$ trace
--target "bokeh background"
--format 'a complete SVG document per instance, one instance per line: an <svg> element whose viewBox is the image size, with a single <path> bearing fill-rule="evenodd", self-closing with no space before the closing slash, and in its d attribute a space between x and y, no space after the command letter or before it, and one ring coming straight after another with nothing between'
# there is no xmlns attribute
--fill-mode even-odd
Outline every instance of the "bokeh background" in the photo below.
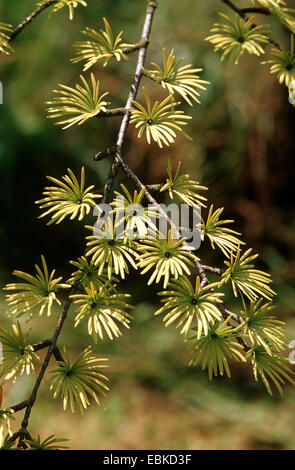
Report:
<svg viewBox="0 0 295 470"><path fill-rule="evenodd" d="M208 199L217 207L225 206L224 216L236 220L235 228L243 233L243 238L260 256L260 266L271 273L276 291L277 316L287 322L286 334L289 341L295 338L294 301L295 297L294 174L294 108L289 104L287 91L256 57L244 56L238 67L222 64L209 43L204 42L218 10L234 15L217 0L159 0L159 7L156 13L147 63L161 61L162 47L175 48L176 55L204 70L202 77L210 82L207 92L202 93L200 105L184 108L193 118L188 128L193 142L178 137L175 145L163 150L139 140L133 127L129 129L125 155L134 171L148 183L162 182L165 177L168 156L176 164L181 158L185 170L209 188ZM42 387L32 414L31 425L36 434L69 437L72 449L293 449L295 445L295 390L287 386L284 397L267 395L262 384L254 382L250 364L232 366L232 380L218 378L210 382L200 369L187 367L189 356L188 348L174 328L165 328L160 318L152 316L158 304L155 288L146 288L147 279L133 273L121 286L132 294L136 307L131 329L115 342L106 340L94 347L95 353L109 356L111 392L105 402L106 410L92 406L83 417L62 411L61 402L51 400L47 384ZM33 271L43 253L49 264L68 279L71 269L68 260L77 258L84 250L86 230L77 222L65 222L60 226L46 226L34 201L39 199L48 174L60 178L69 167L78 172L82 164L86 166L88 182L102 188L111 162L94 163L92 155L114 143L121 118L94 121L64 132L46 118L44 103L58 83L75 85L82 67L69 61L74 54L72 44L81 38L80 32L85 26L102 27L102 16L108 17L115 32L124 29L126 42L136 42L139 38L146 0L88 0L88 9L78 8L73 22L69 22L66 8L49 18L46 11L14 41L15 54L1 57L1 80L4 86L4 104L0 106L0 234L1 252L0 277L2 286L11 281L12 269ZM126 63L93 68L104 89L110 91L112 106L124 106L137 56L132 56ZM0 20L17 25L35 6L35 0L0 0ZM66 345L74 358L90 341L84 325L74 330L72 310L59 342ZM33 377L20 379L15 385L5 385L3 405L8 406L24 399L31 389ZM46 339L52 332L59 313L57 309L51 319L43 318L30 324L37 340ZM272 26L273 35L288 46L288 36L284 28L268 18L261 19ZM206 244L201 249L202 259L222 266L222 258ZM5 328L9 323L5 310L4 295L1 294L0 326ZM155 97L163 94L161 89L146 81L150 94ZM237 5L244 6L250 2L236 0ZM287 5L295 7L295 2L289 0ZM127 184L123 174L118 180ZM266 57L271 56L268 46Z"/></svg>

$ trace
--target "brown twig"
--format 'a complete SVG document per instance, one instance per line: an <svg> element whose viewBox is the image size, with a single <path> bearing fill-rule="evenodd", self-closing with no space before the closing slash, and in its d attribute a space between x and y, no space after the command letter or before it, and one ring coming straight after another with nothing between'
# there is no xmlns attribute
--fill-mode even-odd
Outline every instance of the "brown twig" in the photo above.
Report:
<svg viewBox="0 0 295 470"><path fill-rule="evenodd" d="M174 223L163 209L156 200L151 194L148 189L137 176L129 167L127 163L122 156L117 154L117 160L124 171L127 177L132 181L139 190L145 189L145 197L151 204L157 208L158 212L162 215L169 225L174 231L176 238L182 238L178 227ZM210 282L206 274L206 271L214 272L216 274L221 275L222 273L221 269L208 266L202 264L199 260L195 260L196 267L197 267L200 275L201 281L200 287L201 289L210 283ZM220 309L225 319L229 316L236 322L240 324L243 323L244 319L236 314L227 309L224 304L220 304ZM249 352L250 348L244 341L240 336L238 339L239 343L243 346L245 352Z"/></svg>
<svg viewBox="0 0 295 470"><path fill-rule="evenodd" d="M262 14L268 16L272 14L268 8L260 7L251 7L249 8L242 8L241 11L245 14L253 13L256 14Z"/></svg>
<svg viewBox="0 0 295 470"><path fill-rule="evenodd" d="M10 42L14 40L22 31L25 27L29 25L39 14L49 7L55 3L57 3L57 0L48 0L48 1L39 6L22 22L15 28L11 34L10 33L9 40Z"/></svg>

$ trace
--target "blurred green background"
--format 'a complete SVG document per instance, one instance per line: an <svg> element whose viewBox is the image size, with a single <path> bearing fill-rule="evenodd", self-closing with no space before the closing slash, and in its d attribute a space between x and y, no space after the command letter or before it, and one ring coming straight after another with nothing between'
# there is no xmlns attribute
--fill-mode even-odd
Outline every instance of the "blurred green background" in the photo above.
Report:
<svg viewBox="0 0 295 470"><path fill-rule="evenodd" d="M204 41L219 9L233 16L218 0L160 0L156 13L147 63L161 61L162 47L175 48L176 55L205 70L201 77L210 81L207 92L202 93L200 105L184 108L193 118L187 129L194 139L192 143L180 137L171 148L162 150L139 139L133 127L129 129L125 155L132 169L147 183L158 183L165 178L168 156L174 164L183 159L183 169L209 188L208 198L216 207L225 206L224 217L234 219L247 244L260 254L260 266L271 272L277 293L277 315L287 323L286 334L289 341L295 338L294 300L295 296L294 175L294 109L288 102L287 91L255 56L243 56L239 67L222 64L210 45ZM106 410L92 406L83 417L62 411L60 402L49 398L48 385L42 387L32 414L31 429L45 437L53 433L60 437L69 437L71 449L290 449L295 447L295 390L287 386L284 398L268 396L262 384L254 382L250 365L232 367L232 380L218 378L209 383L206 373L196 368L188 368L189 352L181 337L172 327L166 329L160 319L152 316L158 305L155 287L146 289L147 279L133 273L122 285L122 289L131 293L136 307L131 328L116 342L104 341L93 348L96 353L109 356L111 392L105 402ZM1 251L0 277L2 286L12 280L11 273L15 268L31 272L43 253L49 265L68 278L71 270L68 260L77 258L84 250L86 229L77 222L65 222L60 226L47 227L43 219L38 220L39 210L34 201L39 199L48 174L60 178L69 167L76 171L86 165L88 182L101 188L108 173L110 162L93 163L92 155L114 143L121 118L94 121L63 131L46 118L44 103L58 83L75 85L82 66L68 62L73 55L72 43L81 39L80 31L86 26L102 28L102 16L108 17L115 33L124 28L126 42L138 41L145 8L145 0L88 0L88 8L78 7L74 21L69 22L66 8L49 17L46 11L14 41L15 54L1 57L1 79L4 89L4 104L0 106L0 194L1 208L0 229ZM126 63L93 68L104 89L110 91L112 106L124 106L137 56L132 56ZM35 8L35 0L0 0L0 20L17 25ZM84 325L74 330L72 310L58 344L65 344L75 357L90 341ZM4 407L27 398L34 380L30 377L4 387ZM45 339L52 334L58 315L57 309L52 317L32 322L32 329L37 340ZM202 261L222 265L222 258L207 245L201 248ZM282 27L268 18L261 20L272 25L273 34L287 46L288 36ZM0 325L4 328L9 324L2 295ZM146 81L151 96L162 95L162 90ZM236 0L236 5L245 6L250 2ZM295 8L295 2L289 0L288 5ZM127 183L124 174L118 180Z"/></svg>

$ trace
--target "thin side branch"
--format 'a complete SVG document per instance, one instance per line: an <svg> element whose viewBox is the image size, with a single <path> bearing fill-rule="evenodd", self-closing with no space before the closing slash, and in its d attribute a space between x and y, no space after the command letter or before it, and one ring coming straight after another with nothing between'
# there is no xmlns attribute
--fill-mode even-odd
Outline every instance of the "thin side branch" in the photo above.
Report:
<svg viewBox="0 0 295 470"><path fill-rule="evenodd" d="M126 114L127 110L124 108L114 108L112 109L108 109L105 111L101 111L94 117L101 118L106 117L123 116Z"/></svg>
<svg viewBox="0 0 295 470"><path fill-rule="evenodd" d="M23 442L23 440L24 438L29 439L31 439L31 437L29 433L26 429L21 428L16 432L9 438L8 443L10 444L14 442L19 438L20 440L18 446L24 448L26 447Z"/></svg>
<svg viewBox="0 0 295 470"><path fill-rule="evenodd" d="M238 7L230 0L221 0L222 2L234 11L241 17L245 20L247 21L248 18L247 17L246 13L242 12L244 11Z"/></svg>
<svg viewBox="0 0 295 470"><path fill-rule="evenodd" d="M21 402L16 405L10 407L10 409L12 409L15 413L20 411L24 409L28 404L28 400L24 400L26 401Z"/></svg>
<svg viewBox="0 0 295 470"><path fill-rule="evenodd" d="M156 184L146 185L146 188L150 191L160 191L160 190L163 186L163 185L161 182L160 184Z"/></svg>
<svg viewBox="0 0 295 470"><path fill-rule="evenodd" d="M34 352L36 352L52 345L52 339L49 339L42 342L33 345ZM62 355L59 350L58 347L55 347L53 354L56 360L58 361L62 361L64 360Z"/></svg>
<svg viewBox="0 0 295 470"><path fill-rule="evenodd" d="M137 176L129 167L126 161L121 157L123 156L117 154L117 160L124 171L126 175L135 185L139 191L145 188L145 196L148 201L156 207L158 211L165 219L169 225L174 231L174 233L177 238L181 238L181 235L178 227L177 227L151 194L148 189L140 180ZM202 264L199 260L195 260L195 263L198 269L201 278L201 282L200 287L201 289L210 283L208 279L206 274L206 270L221 275L222 273L219 268L214 268L210 266L206 266ZM226 319L229 315L236 322L240 324L243 323L244 319L236 314L230 311L221 303L220 310ZM238 338L239 343L242 345L245 352L249 351L250 347L246 344L242 338Z"/></svg>
<svg viewBox="0 0 295 470"><path fill-rule="evenodd" d="M129 54L137 51L141 48L143 47L147 47L149 42L148 39L142 39L137 43L129 47L123 48L122 51L125 54Z"/></svg>
<svg viewBox="0 0 295 470"><path fill-rule="evenodd" d="M114 156L117 151L117 150L116 146L113 146L108 148L104 151L101 151L99 152L93 157L94 161L101 161L110 156ZM100 192L103 192L103 188L102 191Z"/></svg>
<svg viewBox="0 0 295 470"><path fill-rule="evenodd" d="M220 276L222 275L222 270L220 268L204 265L203 264L203 269L206 271L216 274Z"/></svg>
<svg viewBox="0 0 295 470"><path fill-rule="evenodd" d="M128 177L132 180L139 190L145 188L145 195L149 202L153 204L167 221L170 226L174 231L176 237L181 238L179 230L171 220L166 213L151 194L150 190L159 190L160 185L153 185L149 188L143 184L137 176L132 171L122 156L122 149L125 139L130 119L130 111L132 107L132 103L135 99L137 95L140 83L144 70L144 66L154 13L157 6L157 2L152 0L148 0L143 29L140 41L126 52L127 53L139 50L138 58L135 72L126 104L125 108L117 108L98 115L98 117L105 116L123 116L116 143L114 152L107 152L106 156L114 155L114 160L107 180L104 188L103 203L107 200L120 167L122 168ZM25 414L19 430L11 436L10 442L15 442L19 437L19 445L23 445L23 438L30 436L27 430L32 409L36 400L38 392L51 358L53 356L59 361L63 361L63 357L57 347L57 341L61 332L69 310L72 300L70 296L76 292L80 282L77 282L72 285L60 315L58 323L52 338L39 343L34 346L34 350L37 351L49 347L32 391L28 399L12 407L15 412L25 409ZM11 42L37 15L57 1L55 0L50 0L40 6L15 29L9 38ZM219 269L201 265L203 264L196 259L196 265L199 271L201 278L201 287L210 283L206 275L206 270L220 274ZM246 13L239 9L229 0L221 0L240 15L243 19L247 20ZM241 323L243 319L222 306L222 311L224 315L230 315L234 321ZM249 350L249 346L241 339L239 339L245 350ZM96 160L101 160L103 152L98 152ZM270 38L268 39L277 47L282 47Z"/></svg>
<svg viewBox="0 0 295 470"><path fill-rule="evenodd" d="M23 22L18 25L10 35L9 40L10 42L14 40L22 31L25 27L29 25L39 14L52 5L58 1L56 0L49 0L35 9Z"/></svg>
<svg viewBox="0 0 295 470"><path fill-rule="evenodd" d="M76 281L70 290L69 295L66 301L60 316L56 329L52 338L50 347L49 347L45 358L31 394L27 401L26 410L22 423L22 429L27 429L31 411L36 399L38 391L50 361L51 357L55 352L57 347L56 344L64 323L66 319L72 300L70 297L76 290L79 283L80 282Z"/></svg>

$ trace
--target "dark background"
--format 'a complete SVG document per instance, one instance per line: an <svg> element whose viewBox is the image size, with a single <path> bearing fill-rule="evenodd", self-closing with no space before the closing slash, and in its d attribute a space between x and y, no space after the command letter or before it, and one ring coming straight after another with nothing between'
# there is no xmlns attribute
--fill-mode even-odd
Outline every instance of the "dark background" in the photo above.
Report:
<svg viewBox="0 0 295 470"><path fill-rule="evenodd" d="M260 267L271 273L276 291L277 316L287 322L286 332L288 340L295 339L294 302L295 295L294 228L294 149L295 111L288 101L288 92L256 57L243 55L239 66L221 64L211 45L204 41L219 9L233 17L233 13L216 0L196 1L159 0L146 65L153 61L161 63L162 47L175 48L177 57L185 57L185 62L205 69L201 77L210 81L207 92L201 94L202 104L184 108L193 118L187 129L194 139L192 143L181 137L167 150L137 139L135 128L129 128L125 155L132 169L147 183L161 182L165 178L168 156L175 164L183 160L183 170L209 188L207 199L217 207L225 206L224 217L235 220L235 229L242 232L244 241L260 255ZM93 407L82 417L62 412L60 403L48 399L48 386L43 387L32 417L32 427L44 437L53 433L70 438L71 448L176 449L295 448L295 392L288 387L284 398L268 396L262 384L254 382L250 365L232 367L232 381L220 378L209 382L205 372L186 367L189 355L183 340L173 328L165 329L160 319L152 316L158 305L155 288L146 289L146 279L133 274L122 284L125 291L132 293L135 308L132 328L114 343L106 340L94 348L97 353L107 354L110 358L111 392L106 403L107 411ZM82 164L86 166L87 183L102 187L109 169L110 161L93 162L92 155L114 143L121 118L89 121L86 125L63 131L46 118L45 104L58 82L73 86L78 80L82 65L68 62L74 55L72 43L81 39L79 31L85 27L102 27L102 17L106 15L115 33L123 29L125 42L136 42L139 38L145 7L145 0L89 0L87 9L79 7L72 22L68 21L68 12L66 8L48 18L48 12L44 12L12 43L16 53L9 56L1 55L1 79L4 89L4 104L0 106L0 199L1 207L0 232L1 254L0 275L2 286L10 281L12 269L31 271L44 253L49 265L67 278L72 271L68 260L77 258L84 250L86 229L76 221L47 227L34 201L39 199L48 174L60 178L68 167L78 172ZM122 64L112 63L106 69L99 65L92 70L102 83L102 90L110 92L112 106L124 106L136 61L135 55ZM0 20L16 25L34 9L36 1L0 0ZM75 353L90 343L83 327L75 330L70 319L60 341ZM26 378L7 388L5 406L24 398L32 386L32 378ZM51 318L32 323L36 338L45 337L53 330L59 310ZM287 46L289 40L285 30L271 18L261 19L272 26L272 34ZM203 262L222 265L222 258L206 244L201 251ZM164 96L162 90L146 81L151 96ZM2 294L0 326L8 323ZM246 6L248 2L236 0L237 5ZM295 7L295 1L289 1L288 6ZM267 46L267 59L271 48ZM124 175L119 180L126 183Z"/></svg>

